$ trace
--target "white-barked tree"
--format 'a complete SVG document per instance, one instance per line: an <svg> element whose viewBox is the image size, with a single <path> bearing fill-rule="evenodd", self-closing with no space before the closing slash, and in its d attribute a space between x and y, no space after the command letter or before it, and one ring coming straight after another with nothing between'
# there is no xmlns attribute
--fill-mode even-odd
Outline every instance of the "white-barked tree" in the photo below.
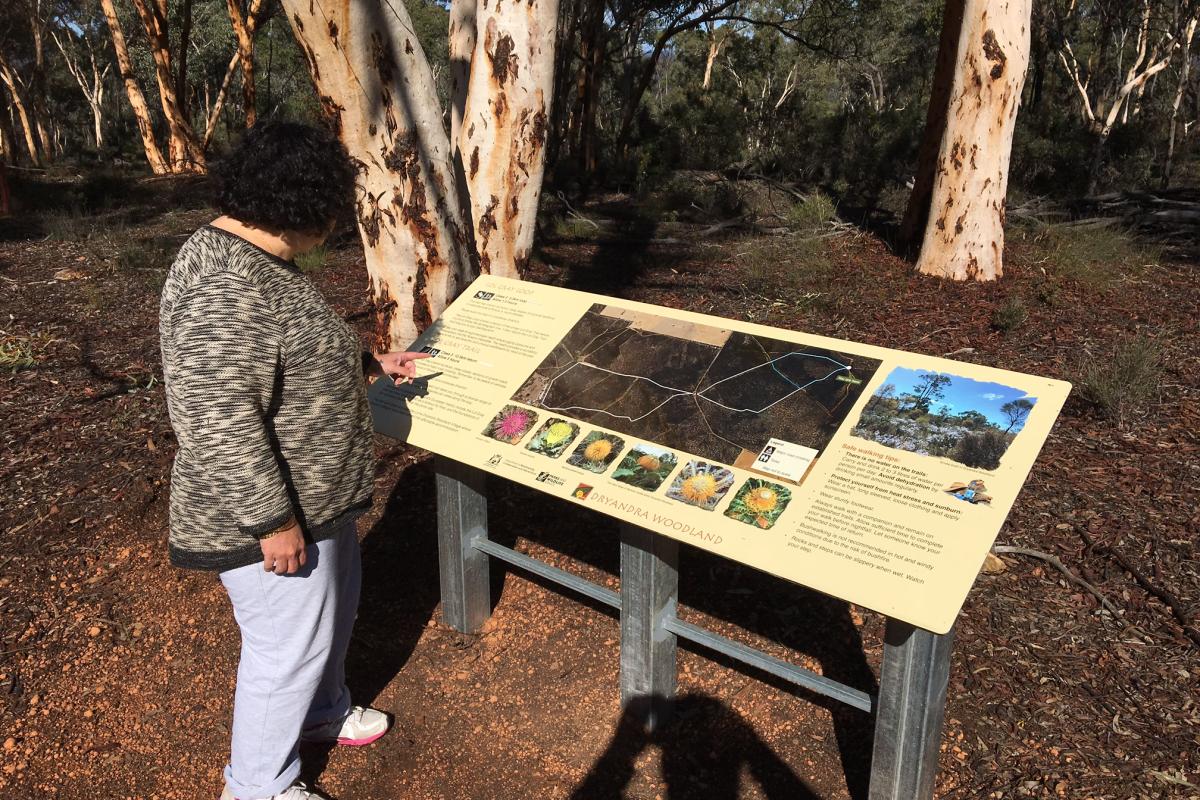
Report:
<svg viewBox="0 0 1200 800"><path fill-rule="evenodd" d="M530 256L541 187L552 90L558 0L454 0L451 5L449 41L452 68L451 131L447 131L430 66L404 4L387 0L283 0L282 5L304 54L326 115L360 168L356 213L377 313L376 348L404 347L433 320L479 271L518 278Z"/></svg>

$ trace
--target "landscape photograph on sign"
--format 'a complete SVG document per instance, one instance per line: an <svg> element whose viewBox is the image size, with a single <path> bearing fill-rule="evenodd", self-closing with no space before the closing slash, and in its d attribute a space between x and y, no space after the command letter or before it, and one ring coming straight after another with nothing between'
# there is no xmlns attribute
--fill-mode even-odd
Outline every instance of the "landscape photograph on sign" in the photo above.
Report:
<svg viewBox="0 0 1200 800"><path fill-rule="evenodd" d="M949 374L900 367L893 370L868 401L851 434L892 448L927 456L944 457L974 469L996 470L1008 448L1023 428L1037 401L1022 390L997 383L980 381Z"/></svg>
<svg viewBox="0 0 1200 800"><path fill-rule="evenodd" d="M773 437L821 452L826 446L880 365L878 360L596 303L581 317L513 395L513 401L609 428L636 438L732 465L750 468Z"/></svg>

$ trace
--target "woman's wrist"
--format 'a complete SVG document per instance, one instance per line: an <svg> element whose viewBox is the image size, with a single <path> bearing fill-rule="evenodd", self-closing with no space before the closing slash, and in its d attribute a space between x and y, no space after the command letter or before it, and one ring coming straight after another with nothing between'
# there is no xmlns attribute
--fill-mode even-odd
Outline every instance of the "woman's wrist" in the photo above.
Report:
<svg viewBox="0 0 1200 800"><path fill-rule="evenodd" d="M288 519L285 523L277 527L255 537L260 541L276 536L296 526L296 521L294 516Z"/></svg>

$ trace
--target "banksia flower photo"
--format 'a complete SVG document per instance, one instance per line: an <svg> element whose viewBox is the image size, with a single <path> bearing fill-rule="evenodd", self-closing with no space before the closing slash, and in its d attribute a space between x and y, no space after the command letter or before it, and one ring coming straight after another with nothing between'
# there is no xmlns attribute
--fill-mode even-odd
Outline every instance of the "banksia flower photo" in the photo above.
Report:
<svg viewBox="0 0 1200 800"><path fill-rule="evenodd" d="M563 454L578 435L579 429L578 425L559 418L549 418L526 445L526 449L553 458L558 458Z"/></svg>
<svg viewBox="0 0 1200 800"><path fill-rule="evenodd" d="M734 477L730 469L700 461L689 461L675 478L667 492L667 497L707 510L712 511L733 485Z"/></svg>
<svg viewBox="0 0 1200 800"><path fill-rule="evenodd" d="M517 444L536 423L539 417L534 411L513 405L507 405L494 416L482 433L486 436L510 444Z"/></svg>
<svg viewBox="0 0 1200 800"><path fill-rule="evenodd" d="M757 478L750 478L738 491L724 513L728 517L766 530L773 526L790 501L791 491L787 488L777 484Z"/></svg>
<svg viewBox="0 0 1200 800"><path fill-rule="evenodd" d="M631 449L619 463L612 477L616 480L653 493L662 484L678 464L678 457L672 452L648 445L640 444Z"/></svg>
<svg viewBox="0 0 1200 800"><path fill-rule="evenodd" d="M624 446L624 440L617 436L598 431L593 431L584 438L567 459L567 463L598 473L604 472L620 453Z"/></svg>

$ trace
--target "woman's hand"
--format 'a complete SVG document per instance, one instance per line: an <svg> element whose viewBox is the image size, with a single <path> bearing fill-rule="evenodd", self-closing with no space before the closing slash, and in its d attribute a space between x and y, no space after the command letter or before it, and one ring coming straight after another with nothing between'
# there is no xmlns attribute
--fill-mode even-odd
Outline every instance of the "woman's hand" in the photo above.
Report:
<svg viewBox="0 0 1200 800"><path fill-rule="evenodd" d="M406 383L411 382L416 376L415 360L429 358L430 354L426 353L405 351L374 354L383 373L390 377L397 386Z"/></svg>
<svg viewBox="0 0 1200 800"><path fill-rule="evenodd" d="M306 562L306 545L303 534L298 524L294 520L289 527L260 540L263 557L264 570L279 575L296 573Z"/></svg>

